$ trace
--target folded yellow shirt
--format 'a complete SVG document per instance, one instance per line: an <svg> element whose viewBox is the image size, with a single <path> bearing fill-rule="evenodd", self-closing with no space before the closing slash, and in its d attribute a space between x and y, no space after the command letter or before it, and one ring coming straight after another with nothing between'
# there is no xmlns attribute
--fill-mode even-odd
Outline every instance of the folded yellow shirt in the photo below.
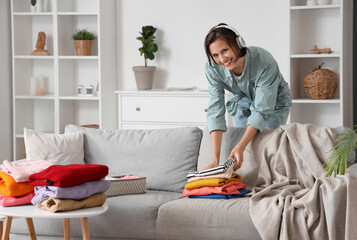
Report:
<svg viewBox="0 0 357 240"><path fill-rule="evenodd" d="M14 197L18 196L22 196L34 191L34 187L32 186L27 182L16 182L12 176L2 171L0 171L0 193L6 196Z"/></svg>
<svg viewBox="0 0 357 240"><path fill-rule="evenodd" d="M220 178L210 178L202 179L190 182L185 185L185 189L192 189L199 188L205 186L221 186L230 182L237 181L241 181L241 177L239 174L233 173L230 179Z"/></svg>

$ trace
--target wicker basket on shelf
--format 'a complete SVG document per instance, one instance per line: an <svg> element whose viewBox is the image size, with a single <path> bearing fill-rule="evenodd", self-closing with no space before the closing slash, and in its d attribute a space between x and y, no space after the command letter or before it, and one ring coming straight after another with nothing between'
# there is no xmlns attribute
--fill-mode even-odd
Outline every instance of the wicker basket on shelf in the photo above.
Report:
<svg viewBox="0 0 357 240"><path fill-rule="evenodd" d="M337 75L332 71L328 69L321 69L321 67L324 63L319 65L312 68L306 75L304 79L304 88L307 95L310 99L331 99L335 96L337 88L338 80Z"/></svg>

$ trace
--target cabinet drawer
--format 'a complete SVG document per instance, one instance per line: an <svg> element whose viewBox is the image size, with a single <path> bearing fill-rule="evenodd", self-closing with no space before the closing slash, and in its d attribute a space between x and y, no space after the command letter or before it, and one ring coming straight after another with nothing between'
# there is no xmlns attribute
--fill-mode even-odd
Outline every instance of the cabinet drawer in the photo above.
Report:
<svg viewBox="0 0 357 240"><path fill-rule="evenodd" d="M121 121L127 121L144 122L146 121L163 122L198 123L206 123L206 114L209 97L207 96L182 96L178 97L162 96L122 96L120 105L121 109L120 115Z"/></svg>

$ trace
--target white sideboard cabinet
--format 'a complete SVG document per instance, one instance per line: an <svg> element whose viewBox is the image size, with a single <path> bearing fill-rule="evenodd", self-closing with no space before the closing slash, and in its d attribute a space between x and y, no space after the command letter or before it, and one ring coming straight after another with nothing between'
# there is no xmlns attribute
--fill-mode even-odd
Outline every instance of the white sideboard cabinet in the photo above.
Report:
<svg viewBox="0 0 357 240"><path fill-rule="evenodd" d="M124 91L116 91L118 98L118 129L144 129L165 128L191 126L196 126L202 129L206 128L206 116L209 97L208 92L192 91L177 91L155 90L147 91L128 90ZM232 119L226 115L227 125L232 125Z"/></svg>
<svg viewBox="0 0 357 240"><path fill-rule="evenodd" d="M62 134L67 124L83 125L88 124L96 124L103 128L116 128L116 96L114 92L116 88L116 71L115 38L113 34L115 30L115 0L37 0L37 4L42 3L43 10L31 11L30 0L11 0L12 46L13 104L13 111L14 159L24 158L25 152L23 129L25 127L48 133ZM96 38L93 43L91 56L76 56L72 35L79 29L86 29L95 34ZM45 32L46 36L45 49L49 52L48 56L31 55L32 51L36 49L37 38L39 32ZM44 76L43 84L46 90L46 94L38 97L31 88L31 77ZM78 96L78 85L94 86L95 96Z"/></svg>
<svg viewBox="0 0 357 240"><path fill-rule="evenodd" d="M290 122L308 123L317 125L334 127L343 125L348 127L352 127L353 102L352 91L352 72L353 68L352 63L352 48L353 0L332 0L326 5L318 5L323 1L290 0L290 85L293 101L290 117ZM315 66L319 65L324 62L323 68L329 69L336 73L338 77L338 83L336 95L333 99L321 100L313 100L308 98L304 90L304 78L308 71ZM330 48L334 52L330 54L310 54L315 44L319 48ZM307 5L307 2L317 2L317 5Z"/></svg>

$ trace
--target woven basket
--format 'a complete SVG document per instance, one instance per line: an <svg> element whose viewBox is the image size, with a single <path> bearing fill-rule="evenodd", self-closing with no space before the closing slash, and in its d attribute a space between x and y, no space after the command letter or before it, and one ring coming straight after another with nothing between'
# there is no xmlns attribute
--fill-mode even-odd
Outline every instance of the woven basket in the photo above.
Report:
<svg viewBox="0 0 357 240"><path fill-rule="evenodd" d="M305 91L307 95L310 99L331 99L335 96L337 88L338 80L337 75L332 71L328 69L321 69L321 67L324 63L321 64L312 68L305 77L304 80L304 85Z"/></svg>

